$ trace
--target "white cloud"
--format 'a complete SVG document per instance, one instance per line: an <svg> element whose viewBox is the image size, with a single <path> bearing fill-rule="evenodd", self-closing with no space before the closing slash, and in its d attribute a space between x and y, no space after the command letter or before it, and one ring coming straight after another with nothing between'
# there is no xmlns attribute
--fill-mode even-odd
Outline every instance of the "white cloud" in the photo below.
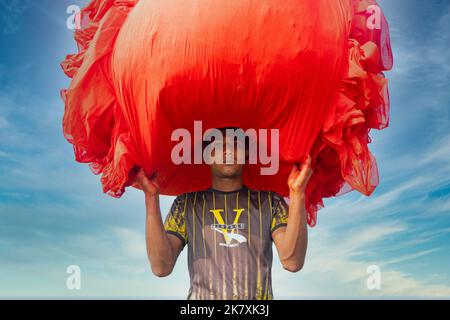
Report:
<svg viewBox="0 0 450 320"><path fill-rule="evenodd" d="M425 158L419 159L420 165L431 165L442 162L448 163L450 158L450 134L445 135L436 142L434 144L426 153L425 151Z"/></svg>
<svg viewBox="0 0 450 320"><path fill-rule="evenodd" d="M338 234L328 229L321 229L309 240L310 246L306 263L304 269L297 274L291 274L283 270L277 261L275 263L274 272L274 287L275 295L281 298L370 298L383 297L388 298L399 297L450 297L450 285L430 283L424 280L420 280L413 275L407 274L398 269L397 263L415 259L436 251L437 249L426 250L409 255L404 255L394 259L385 259L369 254L371 245L385 242L388 236L401 236L406 226L384 224L366 227L353 235L349 229L347 235ZM381 290L368 290L366 283L368 277L367 268L372 265L378 265L381 270Z"/></svg>
<svg viewBox="0 0 450 320"><path fill-rule="evenodd" d="M384 261L383 260L383 265L386 266L390 264L393 264L406 261L412 260L429 254L435 252L439 250L438 248L432 248L434 249L425 250L413 253L414 254L409 254L400 256L395 258Z"/></svg>

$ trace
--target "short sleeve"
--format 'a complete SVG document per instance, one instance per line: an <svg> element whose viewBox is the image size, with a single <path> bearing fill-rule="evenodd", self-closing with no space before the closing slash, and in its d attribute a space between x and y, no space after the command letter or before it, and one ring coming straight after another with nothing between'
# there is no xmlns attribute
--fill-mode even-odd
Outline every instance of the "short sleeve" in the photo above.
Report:
<svg viewBox="0 0 450 320"><path fill-rule="evenodd" d="M277 229L280 227L287 226L289 209L288 205L282 196L279 195L275 193L272 198L272 212L271 229L271 233L272 233Z"/></svg>
<svg viewBox="0 0 450 320"><path fill-rule="evenodd" d="M166 233L172 234L178 237L183 243L184 246L188 241L186 226L186 218L187 196L188 195L184 194L177 197L174 201L168 214L165 219L164 226Z"/></svg>

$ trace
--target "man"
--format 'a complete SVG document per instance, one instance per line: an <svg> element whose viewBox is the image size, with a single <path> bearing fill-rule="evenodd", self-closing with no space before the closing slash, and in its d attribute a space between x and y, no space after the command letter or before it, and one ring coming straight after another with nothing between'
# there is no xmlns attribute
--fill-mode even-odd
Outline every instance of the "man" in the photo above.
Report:
<svg viewBox="0 0 450 320"><path fill-rule="evenodd" d="M161 215L159 204L159 188L156 175L148 178L141 168L134 185L145 192L147 217L146 222L146 236L147 252L153 273L160 277L168 276L172 271L179 255L187 243L188 249L188 262L190 278L190 289L187 299L273 299L271 276L272 258L272 240L275 244L281 262L286 271L297 272L303 267L307 246L307 231L305 201L305 189L312 172L310 155L300 168L295 164L287 181L290 192L290 203L289 207L281 196L273 192L248 189L243 183L242 176L245 165L236 160L247 151L236 140L225 137L224 140L217 139L211 143L218 144L219 148L213 148L211 154L211 167L212 186L207 190L183 194L176 198L164 222Z"/></svg>

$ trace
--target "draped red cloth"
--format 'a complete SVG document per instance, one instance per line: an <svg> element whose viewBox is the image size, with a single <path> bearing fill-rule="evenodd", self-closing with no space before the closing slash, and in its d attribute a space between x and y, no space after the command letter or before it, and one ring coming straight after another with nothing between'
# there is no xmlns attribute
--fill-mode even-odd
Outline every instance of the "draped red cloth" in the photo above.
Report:
<svg viewBox="0 0 450 320"><path fill-rule="evenodd" d="M63 70L72 80L68 89L62 91L65 107L63 130L65 137L74 147L76 161L89 164L94 174L100 174L104 192L119 198L132 183L138 167L142 167L149 174L157 172L162 194L175 195L210 187L210 174L207 164L175 165L171 159L171 151L176 142L170 141L173 129L186 128L192 132L194 121L203 121L203 129L229 126L280 130L280 169L277 175L266 176L260 175L260 165L248 165L244 173L244 182L249 188L272 190L288 197L287 177L294 163L302 161L309 152L312 156L314 173L305 192L309 226L316 225L317 210L323 206L322 200L353 189L370 196L379 182L376 161L368 148L370 130L387 128L389 120L389 99L387 81L381 72L393 66L387 21L381 12L381 28L369 29L366 20L374 13L367 9L377 2L368 0L334 0L331 6L329 0L278 0L202 1L180 0L167 1L109 0L93 0L81 13L81 28L75 31L79 52L68 56L62 64Z"/></svg>

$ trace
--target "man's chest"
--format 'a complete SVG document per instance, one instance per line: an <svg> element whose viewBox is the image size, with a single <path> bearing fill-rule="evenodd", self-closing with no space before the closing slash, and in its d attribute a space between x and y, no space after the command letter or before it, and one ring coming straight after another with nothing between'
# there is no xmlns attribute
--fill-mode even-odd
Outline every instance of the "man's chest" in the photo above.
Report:
<svg viewBox="0 0 450 320"><path fill-rule="evenodd" d="M189 243L197 248L223 248L232 248L241 247L252 249L266 247L271 240L270 234L271 216L270 206L262 199L242 196L227 196L205 197L202 195L190 202L186 209L185 215L186 223L186 230L188 235Z"/></svg>

